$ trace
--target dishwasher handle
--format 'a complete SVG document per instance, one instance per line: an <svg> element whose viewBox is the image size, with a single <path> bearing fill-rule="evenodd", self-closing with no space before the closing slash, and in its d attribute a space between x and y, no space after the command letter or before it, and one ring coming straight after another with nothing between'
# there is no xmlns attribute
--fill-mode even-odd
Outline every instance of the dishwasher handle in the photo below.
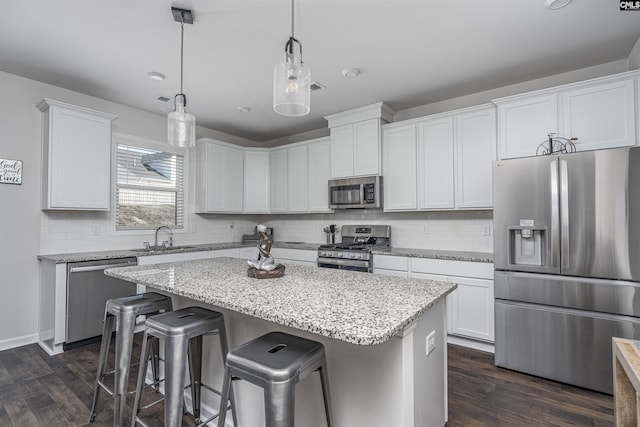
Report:
<svg viewBox="0 0 640 427"><path fill-rule="evenodd" d="M137 262L128 262L126 263L117 263L97 265L89 266L75 267L71 267L69 270L70 273L86 272L93 271L103 270L109 268L135 266L137 265Z"/></svg>

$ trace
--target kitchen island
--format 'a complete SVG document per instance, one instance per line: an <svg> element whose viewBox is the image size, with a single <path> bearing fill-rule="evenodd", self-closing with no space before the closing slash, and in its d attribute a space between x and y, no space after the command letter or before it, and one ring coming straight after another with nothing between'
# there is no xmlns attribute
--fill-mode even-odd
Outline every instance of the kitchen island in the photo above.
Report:
<svg viewBox="0 0 640 427"><path fill-rule="evenodd" d="M269 331L279 330L321 341L326 348L336 426L407 426L443 426L446 420L446 339L444 297L455 288L455 284L302 266L286 265L285 276L277 279L253 279L246 276L247 261L234 258L211 259L112 269L106 270L106 274L172 294L175 308L191 305L210 307L224 313L230 348ZM297 385L296 394L296 418L299 424L312 427L325 425L319 379L313 375ZM236 388L240 426L263 426L264 413L261 389L240 381ZM217 357L209 357L204 381L216 385L221 384L222 365ZM217 396L205 396L203 409L215 412L218 404ZM435 348L426 356L427 336L434 332ZM216 340L210 340L206 349L215 356L220 353Z"/></svg>

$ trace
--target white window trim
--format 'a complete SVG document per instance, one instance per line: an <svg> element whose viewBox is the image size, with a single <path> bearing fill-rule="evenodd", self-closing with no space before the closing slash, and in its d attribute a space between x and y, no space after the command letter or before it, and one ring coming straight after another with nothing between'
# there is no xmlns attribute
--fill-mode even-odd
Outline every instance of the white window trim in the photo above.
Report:
<svg viewBox="0 0 640 427"><path fill-rule="evenodd" d="M159 150L183 156L183 227L172 229L174 234L185 234L189 232L189 150L185 148L171 146L154 140L116 132L112 132L111 157L111 185L112 189L111 194L111 210L110 227L112 236L145 236L154 230L147 229L117 230L116 221L117 164L117 144L131 145L154 150Z"/></svg>

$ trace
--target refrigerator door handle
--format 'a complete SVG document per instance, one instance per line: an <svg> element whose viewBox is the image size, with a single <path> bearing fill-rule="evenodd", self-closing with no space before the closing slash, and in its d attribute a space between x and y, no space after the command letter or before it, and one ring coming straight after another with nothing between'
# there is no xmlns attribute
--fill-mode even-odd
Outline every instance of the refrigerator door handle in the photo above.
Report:
<svg viewBox="0 0 640 427"><path fill-rule="evenodd" d="M560 257L559 247L560 215L558 202L559 198L558 165L559 160L555 160L550 163L550 198L551 214L550 241L550 252L549 265L551 268L559 266L559 255Z"/></svg>
<svg viewBox="0 0 640 427"><path fill-rule="evenodd" d="M569 258L568 254L570 253L569 242L569 202L568 191L569 193L568 184L568 166L566 160L558 160L560 168L560 211L561 233L561 272L564 270L569 268Z"/></svg>

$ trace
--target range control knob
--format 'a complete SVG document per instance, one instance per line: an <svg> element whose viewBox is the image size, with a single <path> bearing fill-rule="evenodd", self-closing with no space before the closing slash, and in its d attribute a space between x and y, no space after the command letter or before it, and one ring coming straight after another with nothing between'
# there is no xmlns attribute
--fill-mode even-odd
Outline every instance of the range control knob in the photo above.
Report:
<svg viewBox="0 0 640 427"><path fill-rule="evenodd" d="M336 257L341 258L343 257L343 253L341 252L334 252L333 256Z"/></svg>

